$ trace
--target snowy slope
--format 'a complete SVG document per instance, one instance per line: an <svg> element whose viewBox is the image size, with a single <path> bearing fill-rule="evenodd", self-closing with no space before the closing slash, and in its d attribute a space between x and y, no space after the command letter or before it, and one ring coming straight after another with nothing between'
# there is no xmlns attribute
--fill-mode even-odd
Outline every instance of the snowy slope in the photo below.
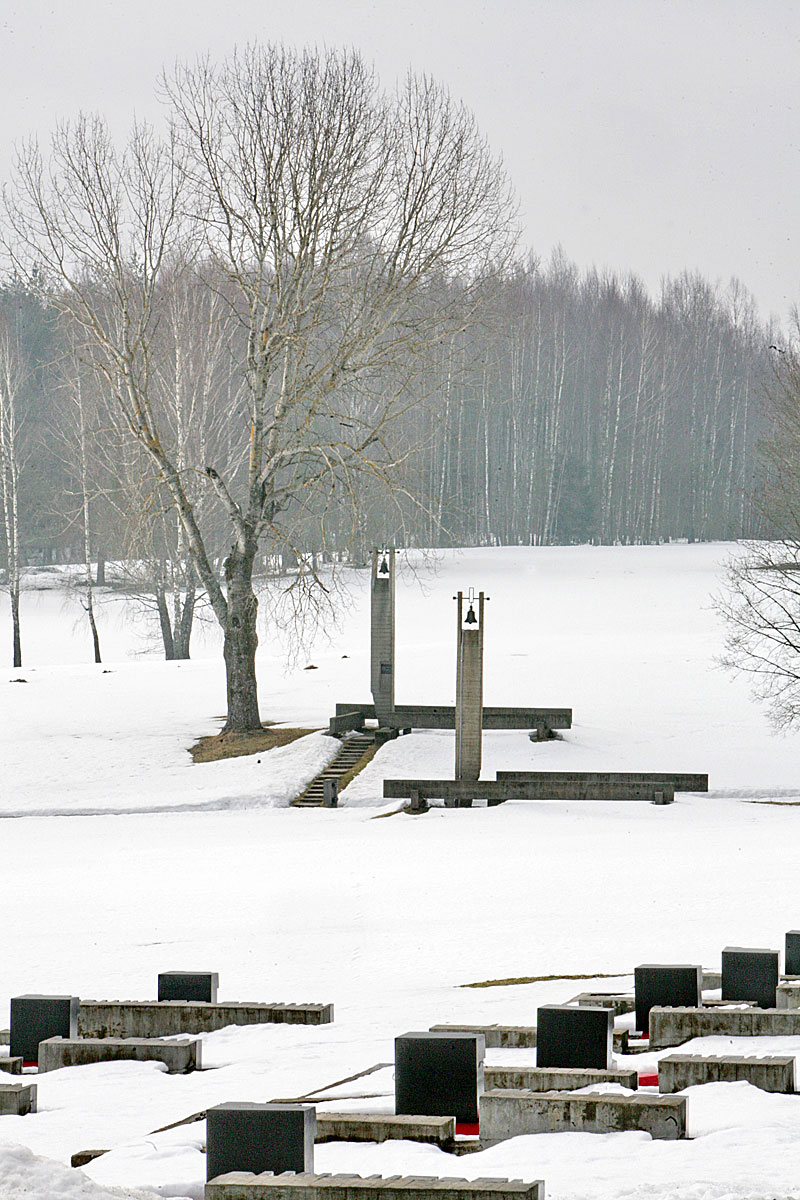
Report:
<svg viewBox="0 0 800 1200"><path fill-rule="evenodd" d="M320 733L255 759L194 766L185 751L195 737L219 727L225 688L213 629L199 638L192 663L168 664L142 652L142 637L117 600L100 610L109 663L85 665L86 637L63 593L30 593L24 597L26 669L0 673L2 759L0 820L3 897L0 1027L6 1025L8 996L38 991L110 998L153 996L159 969L219 970L221 999L334 1001L337 1021L329 1027L229 1029L204 1037L204 1073L171 1078L150 1063L66 1069L40 1078L39 1115L0 1120L0 1196L21 1196L18 1143L62 1164L79 1149L115 1147L82 1174L53 1166L48 1193L104 1200L111 1186L199 1198L204 1172L202 1123L151 1137L151 1131L222 1100L296 1096L392 1058L394 1035L441 1021L534 1023L538 1003L566 1000L590 984L578 979L469 990L464 983L509 977L620 972L599 987L627 986L638 961L696 961L712 968L725 944L781 946L784 931L800 924L798 807L752 804L754 798L800 799L799 735L773 736L745 684L713 668L722 632L708 602L729 546L475 550L443 556L437 573L402 577L398 591L398 702L454 702L454 592L472 586L487 591L485 703L572 705L576 723L562 741L533 746L523 732L485 735L484 774L507 767L708 771L713 791L660 808L644 804L518 804L379 819L385 775L451 773L454 735L423 731L387 744L347 791L337 812L285 807L336 747ZM774 1097L737 1083L690 1090L690 1142L662 1144L640 1135L524 1137L456 1162L431 1147L327 1145L316 1150L319 1170L545 1178L551 1200L690 1200L800 1195L800 1097ZM287 673L281 643L263 631L260 664L262 714L268 719L321 727L339 700L369 700L364 576L353 573L343 624ZM353 1106L391 1107L391 1073L384 1070L349 1089L375 1095ZM800 1040L768 1039L756 1051L800 1054ZM65 1177L90 1190L68 1193ZM743 1039L733 1052L754 1052Z"/></svg>

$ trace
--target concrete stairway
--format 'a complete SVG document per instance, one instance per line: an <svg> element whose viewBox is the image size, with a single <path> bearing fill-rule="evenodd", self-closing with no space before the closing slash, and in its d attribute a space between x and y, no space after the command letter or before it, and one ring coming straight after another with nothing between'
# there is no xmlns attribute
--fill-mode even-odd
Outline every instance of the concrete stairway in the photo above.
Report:
<svg viewBox="0 0 800 1200"><path fill-rule="evenodd" d="M341 779L357 765L374 746L374 738L369 734L354 733L344 737L340 752L323 771L312 780L301 795L291 802L294 807L318 807L322 805L324 780L333 778Z"/></svg>

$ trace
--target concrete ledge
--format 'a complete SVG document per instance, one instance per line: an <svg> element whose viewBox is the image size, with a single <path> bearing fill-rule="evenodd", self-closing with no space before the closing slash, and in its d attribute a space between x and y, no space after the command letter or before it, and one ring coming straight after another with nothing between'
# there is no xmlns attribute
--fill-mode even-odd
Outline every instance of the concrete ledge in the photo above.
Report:
<svg viewBox="0 0 800 1200"><path fill-rule="evenodd" d="M205 1187L205 1200L300 1200L354 1200L356 1195L366 1200L406 1200L411 1194L418 1200L478 1200L483 1196L496 1200L545 1200L544 1181L524 1182L520 1180L490 1179L469 1180L452 1178L401 1176L387 1177L375 1176L363 1178L356 1175L304 1175L288 1173L279 1175L232 1172L209 1181Z"/></svg>
<svg viewBox="0 0 800 1200"><path fill-rule="evenodd" d="M615 1016L620 1016L635 1011L635 997L631 994L599 993L585 992L579 994L569 1001L570 1004L576 1004L580 1006L605 1007L613 1009Z"/></svg>
<svg viewBox="0 0 800 1200"><path fill-rule="evenodd" d="M638 1089L638 1072L634 1070L611 1070L572 1068L494 1067L484 1067L485 1090L528 1090L536 1092L559 1091L570 1091L602 1083L614 1083L633 1090Z"/></svg>
<svg viewBox="0 0 800 1200"><path fill-rule="evenodd" d="M81 1037L109 1038L160 1037L209 1032L229 1026L271 1023L283 1023L315 1025L333 1022L333 1004L210 1003L206 1002L160 1001L142 1002L130 1001L82 1000L78 1017L78 1032Z"/></svg>
<svg viewBox="0 0 800 1200"><path fill-rule="evenodd" d="M484 730L503 729L529 730L544 725L552 729L570 729L572 725L572 708L525 708L484 706L482 710L482 726ZM401 729L425 728L438 729L455 729L455 710L453 706L437 705L396 705L384 724ZM369 720L377 716L374 704L337 702L336 707L337 717L357 711Z"/></svg>
<svg viewBox="0 0 800 1200"><path fill-rule="evenodd" d="M659 1060L658 1069L659 1089L660 1093L675 1093L687 1087L714 1082L730 1082L743 1080L764 1091L778 1093L795 1093L795 1060L793 1056L777 1056L760 1058L737 1056L709 1057L690 1055L670 1055Z"/></svg>
<svg viewBox="0 0 800 1200"><path fill-rule="evenodd" d="M602 1093L576 1095L568 1092L540 1093L518 1089L514 1091L487 1091L480 1097L480 1127L482 1144L493 1144L516 1136L548 1132L571 1132L605 1133L638 1130L648 1132L654 1139L675 1140L686 1135L686 1101L684 1097L643 1095L625 1096Z"/></svg>
<svg viewBox="0 0 800 1200"><path fill-rule="evenodd" d="M23 1059L20 1055L13 1057L0 1057L0 1071L15 1075L22 1075Z"/></svg>
<svg viewBox="0 0 800 1200"><path fill-rule="evenodd" d="M445 1117L406 1115L384 1115L369 1113L344 1112L340 1113L316 1111L316 1143L334 1141L382 1142L388 1140L410 1140L448 1147L455 1141L456 1125L455 1117Z"/></svg>
<svg viewBox="0 0 800 1200"><path fill-rule="evenodd" d="M25 1115L36 1112L37 1105L36 1101L37 1093L37 1084L0 1084L0 1115Z"/></svg>
<svg viewBox="0 0 800 1200"><path fill-rule="evenodd" d="M169 1073L187 1073L198 1068L201 1062L201 1043L197 1041L160 1040L139 1038L101 1038L68 1039L56 1037L39 1042L39 1072L43 1073L67 1067L114 1061L163 1062Z"/></svg>
<svg viewBox="0 0 800 1200"><path fill-rule="evenodd" d="M430 1026L430 1032L463 1032L484 1034L486 1049L507 1048L535 1048L537 1044L537 1030L535 1026L468 1025L446 1024ZM617 1031L613 1031L613 1048L616 1053L626 1053L628 1049L628 1030Z"/></svg>
<svg viewBox="0 0 800 1200"><path fill-rule="evenodd" d="M416 797L420 799L441 799L457 807L459 802L468 803L476 799L484 799L490 804L513 800L624 801L646 801L658 804L673 803L675 788L666 783L618 782L611 773L601 782L584 782L565 773L563 778L554 773L543 780L528 775L521 779L465 780L386 778L383 783L383 795L386 800Z"/></svg>
<svg viewBox="0 0 800 1200"><path fill-rule="evenodd" d="M650 1049L660 1049L681 1045L694 1038L713 1036L743 1037L762 1036L800 1036L800 1009L760 1009L756 1008L730 1009L716 1007L680 1008L654 1007L650 1013Z"/></svg>

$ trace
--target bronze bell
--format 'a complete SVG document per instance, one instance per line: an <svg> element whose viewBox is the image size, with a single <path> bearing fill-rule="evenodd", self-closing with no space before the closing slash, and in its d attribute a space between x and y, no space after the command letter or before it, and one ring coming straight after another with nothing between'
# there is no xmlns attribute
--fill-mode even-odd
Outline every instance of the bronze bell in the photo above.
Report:
<svg viewBox="0 0 800 1200"><path fill-rule="evenodd" d="M464 625L473 625L478 623L477 618L474 612L474 608L471 604L464 620Z"/></svg>

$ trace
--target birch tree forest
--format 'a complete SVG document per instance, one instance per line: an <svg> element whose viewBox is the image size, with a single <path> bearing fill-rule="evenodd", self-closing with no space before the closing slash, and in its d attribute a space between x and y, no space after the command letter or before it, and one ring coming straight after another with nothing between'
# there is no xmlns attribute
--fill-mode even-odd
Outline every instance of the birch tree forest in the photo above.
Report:
<svg viewBox="0 0 800 1200"><path fill-rule="evenodd" d="M284 549L291 560L303 551L362 559L372 543L422 546L515 544L648 543L672 539L709 540L757 536L761 532L758 446L765 433L769 329L760 323L748 293L736 282L723 289L689 273L666 282L656 298L634 277L582 271L559 253L545 266L531 258L494 286L477 322L439 344L423 375L411 378L399 434L407 448L390 497L364 480L357 523L320 497L295 510L286 546L265 546L264 562ZM84 560L88 543L94 559L136 560L129 584L152 596L164 615L164 577L180 576L171 592L186 595L186 574L176 522L133 447L109 435L102 398L82 382L82 437L69 436L77 382L64 390L69 338L54 311L12 279L0 293L7 358L15 358L15 387L2 394L5 429L13 416L16 427L14 521L4 521L0 553L11 565ZM171 352L165 361L173 395L191 394L185 437L224 439L224 414L244 385L234 329L225 327L225 303L202 303L185 291L172 299ZM214 504L208 497L206 520L213 527ZM10 478L12 466L7 448L4 469Z"/></svg>

